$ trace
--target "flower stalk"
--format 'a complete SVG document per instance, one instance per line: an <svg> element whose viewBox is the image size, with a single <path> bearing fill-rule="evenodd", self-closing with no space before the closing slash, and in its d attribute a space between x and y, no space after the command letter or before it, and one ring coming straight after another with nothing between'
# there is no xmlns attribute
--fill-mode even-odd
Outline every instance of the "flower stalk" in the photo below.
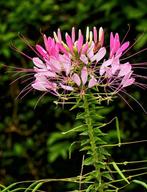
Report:
<svg viewBox="0 0 147 192"><path fill-rule="evenodd" d="M90 142L92 154L93 155L94 165L95 169L98 174L98 176L99 186L101 183L101 178L100 169L97 168L97 164L99 160L98 156L97 149L94 136L92 121L90 114L89 108L88 101L85 95L83 98L84 103L84 107L86 115L85 121L88 129L88 131Z"/></svg>

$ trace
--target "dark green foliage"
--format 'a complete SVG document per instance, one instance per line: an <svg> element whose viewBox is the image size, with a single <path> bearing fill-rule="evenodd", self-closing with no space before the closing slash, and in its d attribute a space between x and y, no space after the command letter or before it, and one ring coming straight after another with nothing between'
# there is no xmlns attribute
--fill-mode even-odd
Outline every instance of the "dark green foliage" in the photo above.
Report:
<svg viewBox="0 0 147 192"><path fill-rule="evenodd" d="M139 1L137 0L132 1L124 0L109 0L105 1L101 0L81 0L77 1L73 0L68 1L62 0L19 0L0 0L0 84L1 88L0 95L0 183L6 184L20 180L37 179L53 177L65 177L73 175L78 175L80 171L80 166L76 165L81 163L81 154L73 153L72 160L68 161L68 148L74 139L68 135L61 135L61 139L59 132L65 132L77 126L74 121L75 116L73 111L69 112L69 107L65 106L64 109L56 107L52 102L55 99L47 95L40 101L35 110L34 107L40 94L31 93L22 100L16 99L20 91L24 86L21 80L10 85L13 80L12 73L6 73L6 69L4 65L19 67L32 67L32 63L27 59L12 49L12 43L17 48L31 56L35 55L18 36L22 34L28 39L32 45L41 40L41 31L49 35L60 26L62 30L70 31L72 26L80 27L85 30L85 26L103 26L106 32L114 31L120 32L123 38L128 29L128 23L130 26L130 31L128 37L132 42L138 37L142 36L135 46L136 50L145 46L147 41L147 21L146 0ZM130 101L135 111L131 111L125 103L120 99L110 104L113 105L113 111L109 114L107 123L117 115L120 121L121 136L123 141L131 141L141 139L146 139L146 123L147 119L145 115L138 106ZM133 145L132 147L116 148L112 149L113 157L119 161L145 159L147 156L146 148L142 145ZM110 131L109 143L117 143L117 136L115 128L115 122L105 128L106 132ZM146 91L130 90L130 93L134 92L134 96L147 108L146 101ZM133 58L133 62L147 61L146 52ZM52 186L56 189L56 185L49 185L47 190L52 192ZM73 149L77 149L78 143L73 144ZM135 191L141 191L142 188L139 188ZM132 152L135 146L135 153ZM100 126L96 124L95 131L97 131L96 126ZM135 185L132 185L131 191ZM130 50L131 54L134 51ZM96 117L101 119L101 116ZM108 34L106 38L108 41ZM62 158L66 159L64 162ZM145 74L144 70L142 73Z"/></svg>

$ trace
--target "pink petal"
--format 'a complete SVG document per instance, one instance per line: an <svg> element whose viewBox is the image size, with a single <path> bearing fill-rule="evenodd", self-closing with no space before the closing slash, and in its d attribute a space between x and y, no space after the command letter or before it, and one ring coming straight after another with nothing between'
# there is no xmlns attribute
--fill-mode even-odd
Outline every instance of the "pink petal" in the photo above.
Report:
<svg viewBox="0 0 147 192"><path fill-rule="evenodd" d="M62 67L60 61L55 58L56 57L51 57L49 63L50 66L53 71L53 72L60 73L62 69Z"/></svg>
<svg viewBox="0 0 147 192"><path fill-rule="evenodd" d="M38 74L48 77L56 77L56 73L52 72L47 69L40 69L36 67L34 67L34 71Z"/></svg>
<svg viewBox="0 0 147 192"><path fill-rule="evenodd" d="M35 57L31 60L33 60L33 62L35 65L36 66L39 68L43 69L44 67L46 70L46 67L42 60L37 57Z"/></svg>
<svg viewBox="0 0 147 192"><path fill-rule="evenodd" d="M82 49L81 54L85 54L87 51L89 46L87 42L86 44L83 45Z"/></svg>
<svg viewBox="0 0 147 192"><path fill-rule="evenodd" d="M46 57L47 55L47 51L46 53L45 49L43 49L40 45L36 45L36 49L40 54L41 56Z"/></svg>
<svg viewBox="0 0 147 192"><path fill-rule="evenodd" d="M32 85L33 88L37 90L43 91L47 91L48 83L48 81L46 77L40 74L35 74L36 80L35 81Z"/></svg>
<svg viewBox="0 0 147 192"><path fill-rule="evenodd" d="M83 67L81 71L81 77L83 85L85 85L87 81L88 76L88 72L86 67Z"/></svg>
<svg viewBox="0 0 147 192"><path fill-rule="evenodd" d="M62 67L63 65L63 70L64 70L67 76L68 76L69 72L70 74L71 68L71 59L66 55L60 55L60 60Z"/></svg>
<svg viewBox="0 0 147 192"><path fill-rule="evenodd" d="M112 68L112 72L113 76L119 69L120 71L120 65L117 63L112 63L112 67L111 70Z"/></svg>
<svg viewBox="0 0 147 192"><path fill-rule="evenodd" d="M115 35L115 41L114 39L115 45L115 51L116 51L120 48L120 44L119 35L117 32Z"/></svg>
<svg viewBox="0 0 147 192"><path fill-rule="evenodd" d="M106 71L105 76L107 78L111 78L113 76L112 72L112 68L107 67L105 70Z"/></svg>
<svg viewBox="0 0 147 192"><path fill-rule="evenodd" d="M90 60L94 55L94 50L93 52L94 47L94 43L92 41L91 45L87 51L87 55Z"/></svg>
<svg viewBox="0 0 147 192"><path fill-rule="evenodd" d="M135 78L130 78L133 72L132 70L131 72L125 75L122 80L120 85L122 85L122 87L126 87L134 83L135 82Z"/></svg>
<svg viewBox="0 0 147 192"><path fill-rule="evenodd" d="M42 70L41 74L47 77L56 77L56 73L49 71L43 72Z"/></svg>
<svg viewBox="0 0 147 192"><path fill-rule="evenodd" d="M80 57L80 59L84 64L88 64L88 59L83 53Z"/></svg>
<svg viewBox="0 0 147 192"><path fill-rule="evenodd" d="M130 45L129 41L127 42L125 42L125 43L121 45L121 48L122 52L126 50L129 46Z"/></svg>
<svg viewBox="0 0 147 192"><path fill-rule="evenodd" d="M80 86L81 82L80 77L75 73L74 73L71 79L78 85L76 86Z"/></svg>
<svg viewBox="0 0 147 192"><path fill-rule="evenodd" d="M61 52L66 54L67 56L68 54L68 53L66 49L62 44L58 43L58 46Z"/></svg>
<svg viewBox="0 0 147 192"><path fill-rule="evenodd" d="M93 77L89 80L88 87L88 88L92 88L94 86L98 83L96 79L92 76Z"/></svg>
<svg viewBox="0 0 147 192"><path fill-rule="evenodd" d="M131 79L127 79L124 83L123 81L122 86L123 88L131 85L135 82L135 78L129 78Z"/></svg>
<svg viewBox="0 0 147 192"><path fill-rule="evenodd" d="M124 63L126 64L121 64L120 66L120 70L118 74L118 77L120 77L124 76L129 73L130 73L130 72L132 68L131 64L129 63Z"/></svg>
<svg viewBox="0 0 147 192"><path fill-rule="evenodd" d="M73 91L74 90L73 87L65 85L64 86L61 82L60 85L64 90Z"/></svg>
<svg viewBox="0 0 147 192"><path fill-rule="evenodd" d="M41 91L47 91L46 87L41 83L40 82L36 82L31 85L34 89Z"/></svg>
<svg viewBox="0 0 147 192"><path fill-rule="evenodd" d="M106 52L106 48L104 47L100 48L99 50L91 59L92 62L96 60L97 63L99 61L105 56Z"/></svg>
<svg viewBox="0 0 147 192"><path fill-rule="evenodd" d="M78 39L77 44L78 54L80 52L83 44L83 35L81 33Z"/></svg>
<svg viewBox="0 0 147 192"><path fill-rule="evenodd" d="M105 61L100 67L100 70L99 73L101 77L106 71L106 68L112 64L112 59L109 59Z"/></svg>
<svg viewBox="0 0 147 192"><path fill-rule="evenodd" d="M48 40L45 34L43 36L45 47L45 49L48 51L49 50L48 47L49 49Z"/></svg>
<svg viewBox="0 0 147 192"><path fill-rule="evenodd" d="M126 42L122 45L121 46L118 50L116 54L119 55L120 53L120 55L128 48L130 43L128 42Z"/></svg>

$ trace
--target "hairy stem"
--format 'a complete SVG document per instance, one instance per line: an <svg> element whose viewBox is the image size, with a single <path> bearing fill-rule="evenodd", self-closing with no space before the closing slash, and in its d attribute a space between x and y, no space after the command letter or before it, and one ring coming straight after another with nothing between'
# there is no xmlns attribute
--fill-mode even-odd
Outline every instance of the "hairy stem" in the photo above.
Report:
<svg viewBox="0 0 147 192"><path fill-rule="evenodd" d="M99 184L100 187L101 183L101 176L100 167L99 169L97 165L99 161L99 159L97 151L97 147L95 141L93 128L91 115L90 114L90 110L88 101L86 97L83 98L84 102L84 107L86 115L85 120L88 130L90 142L92 154L93 155L94 165L96 171ZM102 192L101 190L100 192Z"/></svg>

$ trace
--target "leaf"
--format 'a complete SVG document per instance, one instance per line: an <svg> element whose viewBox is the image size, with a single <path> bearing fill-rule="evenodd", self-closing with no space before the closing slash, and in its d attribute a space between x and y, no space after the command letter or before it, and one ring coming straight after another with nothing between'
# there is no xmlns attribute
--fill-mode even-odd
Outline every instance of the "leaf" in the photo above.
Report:
<svg viewBox="0 0 147 192"><path fill-rule="evenodd" d="M104 177L110 180L113 180L112 176L108 173L103 173L103 177Z"/></svg>
<svg viewBox="0 0 147 192"><path fill-rule="evenodd" d="M38 183L32 191L33 192L39 191L38 190L41 186L43 183L44 182L39 182L41 183Z"/></svg>
<svg viewBox="0 0 147 192"><path fill-rule="evenodd" d="M77 143L77 141L74 141L69 147L69 159L71 159L71 156L72 150L73 152L76 147L75 146Z"/></svg>
<svg viewBox="0 0 147 192"><path fill-rule="evenodd" d="M144 182L139 180L133 180L132 182L136 183L137 184L142 185L146 190L147 188L147 183Z"/></svg>
<svg viewBox="0 0 147 192"><path fill-rule="evenodd" d="M70 110L70 111L78 107L81 100L81 99L82 98L78 99L76 103Z"/></svg>
<svg viewBox="0 0 147 192"><path fill-rule="evenodd" d="M116 122L116 127L118 140L119 148L121 145L121 136L120 131L118 118L116 117L115 116Z"/></svg>
<svg viewBox="0 0 147 192"><path fill-rule="evenodd" d="M129 184L130 184L130 183L126 177L124 175L115 162L112 162L112 164L114 168L122 178L123 179Z"/></svg>
<svg viewBox="0 0 147 192"><path fill-rule="evenodd" d="M84 127L84 125L80 125L75 127L74 128L69 130L65 132L62 132L62 134L67 134L73 132L80 132L82 127Z"/></svg>
<svg viewBox="0 0 147 192"><path fill-rule="evenodd" d="M84 159L84 165L89 166L87 165L92 165L93 163L93 158L91 157L87 157L89 158Z"/></svg>

